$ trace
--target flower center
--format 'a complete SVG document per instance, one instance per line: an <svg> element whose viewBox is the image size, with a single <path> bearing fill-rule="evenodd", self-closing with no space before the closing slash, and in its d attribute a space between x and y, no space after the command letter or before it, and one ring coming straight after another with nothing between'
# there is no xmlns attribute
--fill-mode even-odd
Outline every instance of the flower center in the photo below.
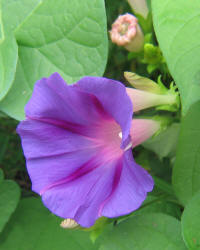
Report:
<svg viewBox="0 0 200 250"><path fill-rule="evenodd" d="M123 150L126 151L132 147L132 142L131 142L126 146L127 147ZM121 139L122 139L122 132L118 132L120 133L118 134Z"/></svg>
<svg viewBox="0 0 200 250"><path fill-rule="evenodd" d="M129 22L125 22L121 24L119 28L119 34L122 36L124 36L128 30L128 28L130 24Z"/></svg>
<svg viewBox="0 0 200 250"><path fill-rule="evenodd" d="M131 143L124 149L121 148L122 137L122 133L121 128L114 120L107 120L103 122L102 121L100 126L96 130L95 138L96 136L96 138L94 142L97 148L98 147L99 148L101 152L103 157L103 161L106 162L114 160L119 158L123 155L124 151L129 150L132 145Z"/></svg>

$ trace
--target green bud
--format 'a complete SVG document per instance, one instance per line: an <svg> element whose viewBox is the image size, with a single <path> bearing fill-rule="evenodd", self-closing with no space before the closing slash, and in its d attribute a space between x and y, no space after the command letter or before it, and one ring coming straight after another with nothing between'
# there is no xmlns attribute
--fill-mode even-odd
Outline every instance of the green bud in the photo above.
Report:
<svg viewBox="0 0 200 250"><path fill-rule="evenodd" d="M158 64L163 62L163 57L159 47L152 45L154 44L146 43L144 46L144 62L148 64Z"/></svg>

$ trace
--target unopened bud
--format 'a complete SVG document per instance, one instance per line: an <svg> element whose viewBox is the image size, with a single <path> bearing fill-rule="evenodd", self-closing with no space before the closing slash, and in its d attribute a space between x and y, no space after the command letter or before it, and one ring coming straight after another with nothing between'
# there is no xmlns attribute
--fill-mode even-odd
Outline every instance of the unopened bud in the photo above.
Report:
<svg viewBox="0 0 200 250"><path fill-rule="evenodd" d="M79 227L79 224L74 220L69 218L64 220L63 220L60 225L62 228L69 229L73 229Z"/></svg>
<svg viewBox="0 0 200 250"><path fill-rule="evenodd" d="M132 147L136 147L137 145L141 144L148 139L158 132L161 128L161 123L152 119L133 119L130 131L132 146Z"/></svg>
<svg viewBox="0 0 200 250"><path fill-rule="evenodd" d="M128 0L129 5L130 5L134 12L134 13L138 14L142 16L146 19L148 15L149 11L146 0Z"/></svg>
<svg viewBox="0 0 200 250"><path fill-rule="evenodd" d="M178 109L179 105L179 98L178 93L170 94L156 94L145 91L140 90L131 88L126 88L126 91L131 100L133 104L133 111L136 112L145 109L153 107L158 106L157 109L164 110L172 111L176 111Z"/></svg>
<svg viewBox="0 0 200 250"><path fill-rule="evenodd" d="M136 17L128 13L124 15L120 15L117 19L112 25L112 30L110 31L110 35L112 42L117 44L119 46L123 46L128 50L133 52L137 52L143 49L144 41L144 36L142 31L139 25Z"/></svg>
<svg viewBox="0 0 200 250"><path fill-rule="evenodd" d="M155 82L149 79L130 72L125 72L124 75L128 82L136 89L132 88L126 88L127 93L129 96L133 104L133 108L134 112L144 109L152 107L157 106L156 108L161 110L176 111L178 110L180 103L179 93L176 91L177 89L172 82L169 89L165 87L165 86L161 81L160 76L158 79L158 83Z"/></svg>
<svg viewBox="0 0 200 250"><path fill-rule="evenodd" d="M124 76L126 79L134 88L145 91L157 94L161 94L163 92L161 86L159 85L155 82L150 79L143 77L131 72L124 72Z"/></svg>
<svg viewBox="0 0 200 250"><path fill-rule="evenodd" d="M134 118L132 121L130 132L132 147L135 147L143 143L151 137L153 136L157 136L158 134L164 130L171 124L172 120L173 119L169 116L155 116L150 119L148 119Z"/></svg>

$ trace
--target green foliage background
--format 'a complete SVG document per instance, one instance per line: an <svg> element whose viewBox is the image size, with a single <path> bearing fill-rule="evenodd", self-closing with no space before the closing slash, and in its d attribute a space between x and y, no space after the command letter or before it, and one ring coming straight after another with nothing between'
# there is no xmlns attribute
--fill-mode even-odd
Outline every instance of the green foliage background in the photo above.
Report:
<svg viewBox="0 0 200 250"><path fill-rule="evenodd" d="M200 222L200 121L200 69L200 35L199 31L200 17L200 0L185 1L181 0L172 1L168 0L151 0L154 27L155 33L151 33L151 41L155 53L159 58L163 58L164 62L152 65L150 61L152 55L135 55L107 41L107 30L111 30L111 25L118 15L132 11L126 1L105 0L105 8L103 0L61 0L56 5L54 0L1 0L0 5L1 10L0 27L0 108L1 112L0 117L0 184L0 250L46 250L75 249L155 250L166 249L170 250L193 249L200 249ZM135 149L134 154L135 160L151 173L155 182L155 188L138 211L120 218L104 220L89 230L62 230L59 225L61 220L49 212L42 204L40 200L31 190L31 184L26 170L20 141L15 131L19 120L24 118L24 106L31 94L35 81L42 77L46 77L57 70L69 84L79 79L85 75L101 75L121 81L128 85L123 76L123 71L132 71L157 81L158 76L162 74L162 79L167 88L173 79L179 90L181 98L181 112L175 112L148 110L145 114L150 117L155 114L164 114L170 117L173 122L165 131Z"/></svg>

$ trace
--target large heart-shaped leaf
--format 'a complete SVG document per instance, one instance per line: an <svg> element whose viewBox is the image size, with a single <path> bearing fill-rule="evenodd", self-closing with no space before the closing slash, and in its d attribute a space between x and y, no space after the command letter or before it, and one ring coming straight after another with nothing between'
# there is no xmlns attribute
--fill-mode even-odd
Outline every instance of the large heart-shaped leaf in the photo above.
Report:
<svg viewBox="0 0 200 250"><path fill-rule="evenodd" d="M173 176L172 180L175 191L180 201L185 205L197 191L200 190L200 118L200 102L196 102L198 103L192 105L188 112L182 121L181 126L179 138L176 158L175 165L173 169Z"/></svg>
<svg viewBox="0 0 200 250"><path fill-rule="evenodd" d="M184 243L181 236L181 226L179 221L171 216L159 213L151 213L147 214L139 215L118 224L111 232L103 234L102 246L101 244L100 250L145 250L165 249L172 250L186 250Z"/></svg>
<svg viewBox="0 0 200 250"><path fill-rule="evenodd" d="M15 29L19 27L23 22L25 20L31 15L32 15L32 12L36 10L42 2L44 0L2 0L1 2L2 16L3 29L4 35L6 35L10 33L10 31L15 31Z"/></svg>
<svg viewBox="0 0 200 250"><path fill-rule="evenodd" d="M7 83L1 83L6 92L10 89L5 89L10 84L11 88L9 92L0 104L0 109L9 115L19 120L24 118L24 107L32 92L34 84L37 80L43 77L47 77L54 72L59 72L64 79L69 83L71 83L86 75L103 75L107 57L107 45L106 18L104 4L104 0L76 0L72 1L68 0L61 0L57 3L53 0L39 0L34 3L31 0L29 5L27 0L9 0L9 9L6 3L4 6L5 20L9 13L11 19L5 27L8 34L13 33L16 38L18 46L18 59L14 81ZM20 7L20 4L25 2L26 8L22 15L19 11L12 15L16 1ZM17 15L17 23L12 30L11 27L15 21ZM6 68L11 66L6 64Z"/></svg>
<svg viewBox="0 0 200 250"><path fill-rule="evenodd" d="M185 114L191 104L194 103L200 99L200 34L199 30L200 22L200 0L195 0L189 1L177 0L173 1L169 0L152 0L153 17L155 30L159 44L166 60L171 73L179 89L182 98L183 112Z"/></svg>
<svg viewBox="0 0 200 250"><path fill-rule="evenodd" d="M34 198L26 198L21 201L17 209L12 218L1 235L0 240L0 249L3 250L59 250L63 249L70 250L93 250L97 249L95 245L93 245L89 238L88 233L81 231L71 230L67 230L60 227L61 218L59 218L49 212L43 205L40 199Z"/></svg>
<svg viewBox="0 0 200 250"><path fill-rule="evenodd" d="M18 48L15 37L13 32L31 12L37 5L41 0L2 0L0 6L2 15L1 20L1 30L0 59L0 100L3 99L11 87L13 83L15 75L17 65L18 53Z"/></svg>
<svg viewBox="0 0 200 250"><path fill-rule="evenodd" d="M11 215L15 210L19 200L20 196L20 191L19 187L14 181L8 180L3 180L3 173L1 169L0 170L0 232L1 232L8 221Z"/></svg>

